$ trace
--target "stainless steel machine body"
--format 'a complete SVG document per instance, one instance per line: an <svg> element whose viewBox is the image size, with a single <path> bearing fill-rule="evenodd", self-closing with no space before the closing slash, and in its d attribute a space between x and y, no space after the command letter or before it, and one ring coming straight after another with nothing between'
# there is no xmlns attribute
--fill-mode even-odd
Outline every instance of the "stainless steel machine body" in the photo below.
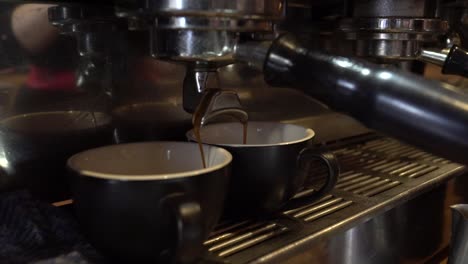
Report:
<svg viewBox="0 0 468 264"><path fill-rule="evenodd" d="M184 83L184 108L189 112L193 111L200 100L200 96L206 88L220 88L218 87L209 87L210 76L217 75L217 68L234 62L233 54L235 45L243 38L264 38L267 34L272 34L274 23L280 21L283 16L285 3L280 0L264 1L148 1L143 13L150 18L151 44L151 53L155 58L179 62L187 65L186 77ZM125 11L121 15L126 16Z"/></svg>
<svg viewBox="0 0 468 264"><path fill-rule="evenodd" d="M209 250L224 260L234 263L426 263L439 253L446 254L449 236L450 220L446 216L450 214L449 204L466 199L463 193L454 192L454 177L464 172L464 167L433 156L388 138L365 137L347 142L342 142L333 147L341 162L343 171L341 178L332 194L311 205L284 212L275 219L264 221L240 221L221 226L206 243Z"/></svg>

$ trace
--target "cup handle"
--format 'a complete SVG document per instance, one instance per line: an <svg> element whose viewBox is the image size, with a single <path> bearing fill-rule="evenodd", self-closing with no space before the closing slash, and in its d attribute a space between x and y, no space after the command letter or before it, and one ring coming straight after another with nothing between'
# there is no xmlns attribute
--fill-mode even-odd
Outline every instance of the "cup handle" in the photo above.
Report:
<svg viewBox="0 0 468 264"><path fill-rule="evenodd" d="M322 197L333 189L339 177L340 169L338 160L335 155L331 152L318 149L304 148L300 153L297 159L297 168L299 169L302 163L306 161L306 160L317 159L323 162L328 168L327 180L323 186L319 190L315 191L310 194L290 200L286 205L286 210L291 209L297 208L309 204ZM312 174L312 170L309 170L308 175Z"/></svg>
<svg viewBox="0 0 468 264"><path fill-rule="evenodd" d="M177 232L177 247L175 252L175 256L178 263L191 263L200 258L203 247L203 241L204 227L201 214L201 207L199 203L189 195L182 193L176 193L168 196L163 200L163 205L167 207L173 215L176 220Z"/></svg>

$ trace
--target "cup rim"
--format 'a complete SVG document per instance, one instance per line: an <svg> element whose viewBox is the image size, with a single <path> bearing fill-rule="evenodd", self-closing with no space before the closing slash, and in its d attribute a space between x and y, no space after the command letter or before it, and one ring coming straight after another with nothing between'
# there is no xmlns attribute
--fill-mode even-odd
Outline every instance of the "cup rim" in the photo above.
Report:
<svg viewBox="0 0 468 264"><path fill-rule="evenodd" d="M95 148L83 151L72 156L67 161L67 167L81 176L110 180L129 181L144 181L165 180L169 180L196 176L213 172L226 167L232 162L232 156L230 152L220 147L214 146L204 146L209 148L213 148L225 155L226 159L220 164L201 169L179 172L174 173L154 174L133 175L123 174L104 173L88 170L79 169L72 165L72 161L80 155L89 152L105 148L117 148L130 145L148 145L152 144L159 145L171 144L184 145L197 145L197 143L172 141L150 141L146 142L141 142L111 145Z"/></svg>
<svg viewBox="0 0 468 264"><path fill-rule="evenodd" d="M291 145L304 142L309 140L313 138L315 134L314 130L298 125L285 123L269 121L249 121L248 124L270 124L286 126L291 126L304 129L306 133L306 136L300 139L296 140L277 143L267 144L236 144L214 143L205 142L204 143L202 139L202 144L215 146L235 148L250 148L269 147L278 146ZM196 140L193 135L193 129L186 132L186 137L188 140L192 140L196 142ZM212 126L219 126L229 124L237 124L237 122L227 122L225 123L220 123L208 125L205 127Z"/></svg>
<svg viewBox="0 0 468 264"><path fill-rule="evenodd" d="M9 116L4 118L0 120L0 123L13 120L15 119L27 117L45 115L55 115L68 114L72 114L76 113L76 114L88 112L92 112L92 111L74 110L64 110L60 111L46 111L32 112ZM93 111L94 115L95 114L100 114L106 117L110 117L111 116L101 111Z"/></svg>
<svg viewBox="0 0 468 264"><path fill-rule="evenodd" d="M33 112L20 114L7 117L0 120L0 127L5 130L24 132L24 130L9 127L8 124L17 120L27 118L33 118L39 116L54 115L52 116L69 115L75 114L77 115L91 111L71 110L64 110L62 111L53 111ZM106 113L101 111L94 111L93 114L98 116L102 119L97 120L97 127L103 127L108 125L112 123L112 117ZM85 127L87 128L71 129L66 132L73 131L83 131L93 129L96 127ZM61 133L65 131L48 131L46 134ZM45 132L36 132L36 134L40 134Z"/></svg>

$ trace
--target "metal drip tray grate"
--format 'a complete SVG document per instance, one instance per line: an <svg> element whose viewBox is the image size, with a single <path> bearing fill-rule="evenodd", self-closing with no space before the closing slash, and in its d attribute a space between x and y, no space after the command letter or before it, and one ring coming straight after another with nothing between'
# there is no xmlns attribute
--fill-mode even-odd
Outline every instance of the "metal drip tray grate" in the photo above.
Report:
<svg viewBox="0 0 468 264"><path fill-rule="evenodd" d="M237 223L223 228L211 236L212 237L203 244L209 249L207 250L221 257L226 257L267 240L286 232L288 228L280 223L270 222L259 222L255 223L251 221L244 221L246 222Z"/></svg>
<svg viewBox="0 0 468 264"><path fill-rule="evenodd" d="M401 182L370 175L361 173L354 173L354 171L342 175L335 188L345 191L353 192L352 193L369 197L376 195L399 185Z"/></svg>
<svg viewBox="0 0 468 264"><path fill-rule="evenodd" d="M340 147L332 144L330 147L340 161L341 173L338 183L332 193L309 205L283 212L277 218L266 221L256 221L252 220L219 226L205 244L209 251L218 256L224 261L231 263L241 263L260 262L276 263L295 250L306 250L310 244L317 240L338 232L344 231L374 216L400 204L430 189L438 182L442 182L464 171L464 167L424 152L389 138L374 138L362 139ZM312 183L308 183L303 191L298 196L313 192ZM325 175L326 169L317 167L318 178Z"/></svg>
<svg viewBox="0 0 468 264"><path fill-rule="evenodd" d="M352 201L348 201L343 198L331 195L327 195L321 199L317 202L310 205L283 212L284 214L300 219L307 222L313 221L331 214L352 204Z"/></svg>

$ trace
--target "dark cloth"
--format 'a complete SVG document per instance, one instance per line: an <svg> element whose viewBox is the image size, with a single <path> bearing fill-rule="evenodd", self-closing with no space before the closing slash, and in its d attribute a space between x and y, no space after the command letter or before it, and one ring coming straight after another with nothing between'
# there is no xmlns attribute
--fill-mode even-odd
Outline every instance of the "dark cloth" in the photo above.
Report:
<svg viewBox="0 0 468 264"><path fill-rule="evenodd" d="M85 239L79 231L78 225L75 220L71 212L34 199L25 191L6 193L0 195L0 263L4 264L43 263L101 263L102 259Z"/></svg>

